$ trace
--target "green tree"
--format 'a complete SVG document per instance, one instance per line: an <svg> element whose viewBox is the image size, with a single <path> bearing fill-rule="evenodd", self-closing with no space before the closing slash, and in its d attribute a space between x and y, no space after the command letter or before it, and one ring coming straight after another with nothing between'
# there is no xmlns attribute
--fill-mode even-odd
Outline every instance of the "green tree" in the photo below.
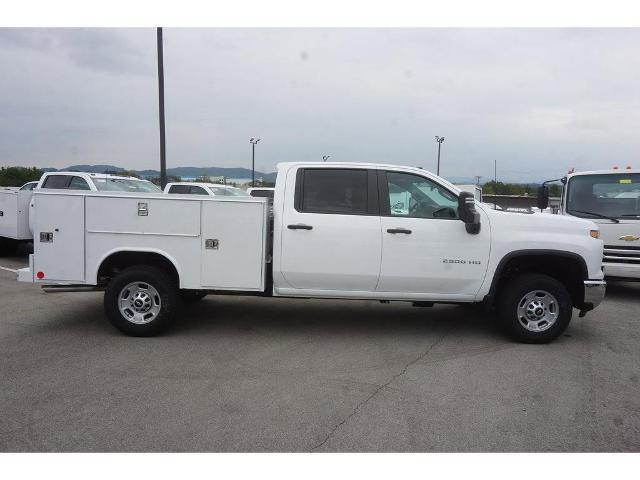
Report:
<svg viewBox="0 0 640 480"><path fill-rule="evenodd" d="M43 171L35 167L0 167L0 186L9 186L18 187L28 182L32 181L39 180L43 173Z"/></svg>

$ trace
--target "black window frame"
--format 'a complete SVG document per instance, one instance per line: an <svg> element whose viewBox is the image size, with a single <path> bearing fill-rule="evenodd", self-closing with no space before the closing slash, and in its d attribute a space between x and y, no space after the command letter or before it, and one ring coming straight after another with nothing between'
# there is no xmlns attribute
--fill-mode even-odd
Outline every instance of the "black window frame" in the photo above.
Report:
<svg viewBox="0 0 640 480"><path fill-rule="evenodd" d="M422 178L434 184L450 193L454 198L459 198L459 196L443 185L427 177L418 174L418 173L395 170L378 170L377 174L380 205L380 216L394 218L398 219L403 218L411 218L427 220L437 220L460 221L459 212L456 212L457 217L428 217L409 215L391 215L387 173L391 173L411 175Z"/></svg>
<svg viewBox="0 0 640 480"><path fill-rule="evenodd" d="M294 209L300 213L306 213L326 215L372 216L378 216L380 211L377 175L375 169L361 168L325 168L312 167L308 168L300 168L296 173L296 177L294 199ZM303 210L304 186L304 178L305 172L310 170L333 171L355 171L367 173L367 188L366 213L328 212Z"/></svg>

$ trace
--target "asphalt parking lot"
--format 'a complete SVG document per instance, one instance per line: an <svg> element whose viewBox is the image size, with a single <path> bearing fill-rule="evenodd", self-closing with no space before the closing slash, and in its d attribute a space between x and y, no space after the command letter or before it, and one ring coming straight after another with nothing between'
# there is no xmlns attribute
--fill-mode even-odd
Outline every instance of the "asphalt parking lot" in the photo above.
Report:
<svg viewBox="0 0 640 480"><path fill-rule="evenodd" d="M550 345L521 345L504 338L489 316L457 305L416 308L402 303L344 302L208 296L203 302L186 308L171 333L157 338L127 338L110 326L103 313L101 293L43 294L37 286L16 283L14 273L0 269L0 451L522 451L639 451L640 443L640 284L621 283L611 286L602 307L579 320L576 313L566 334ZM13 269L26 264L26 256L0 259L0 265Z"/></svg>

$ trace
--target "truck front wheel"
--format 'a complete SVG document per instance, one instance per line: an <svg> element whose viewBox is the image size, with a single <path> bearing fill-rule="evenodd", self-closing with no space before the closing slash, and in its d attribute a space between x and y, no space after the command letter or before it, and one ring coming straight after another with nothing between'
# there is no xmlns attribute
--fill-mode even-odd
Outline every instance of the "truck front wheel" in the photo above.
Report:
<svg viewBox="0 0 640 480"><path fill-rule="evenodd" d="M108 319L114 326L127 335L136 336L152 336L160 333L168 327L178 303L178 289L175 283L167 273L161 269L149 266L133 266L123 270L114 277L108 285L104 297L104 306Z"/></svg>
<svg viewBox="0 0 640 480"><path fill-rule="evenodd" d="M508 334L517 340L526 343L546 343L554 339L564 332L570 322L572 315L572 302L571 297L565 286L557 280L546 275L533 273L526 273L510 279L503 284L503 288L496 305L498 317Z"/></svg>

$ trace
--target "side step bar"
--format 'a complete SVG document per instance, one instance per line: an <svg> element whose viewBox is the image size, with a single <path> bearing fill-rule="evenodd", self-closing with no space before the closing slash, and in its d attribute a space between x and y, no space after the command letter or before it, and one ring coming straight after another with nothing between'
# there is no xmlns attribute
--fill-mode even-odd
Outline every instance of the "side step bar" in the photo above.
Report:
<svg viewBox="0 0 640 480"><path fill-rule="evenodd" d="M42 290L46 293L56 293L79 292L92 292L103 291L106 289L103 287L87 285L42 285Z"/></svg>

